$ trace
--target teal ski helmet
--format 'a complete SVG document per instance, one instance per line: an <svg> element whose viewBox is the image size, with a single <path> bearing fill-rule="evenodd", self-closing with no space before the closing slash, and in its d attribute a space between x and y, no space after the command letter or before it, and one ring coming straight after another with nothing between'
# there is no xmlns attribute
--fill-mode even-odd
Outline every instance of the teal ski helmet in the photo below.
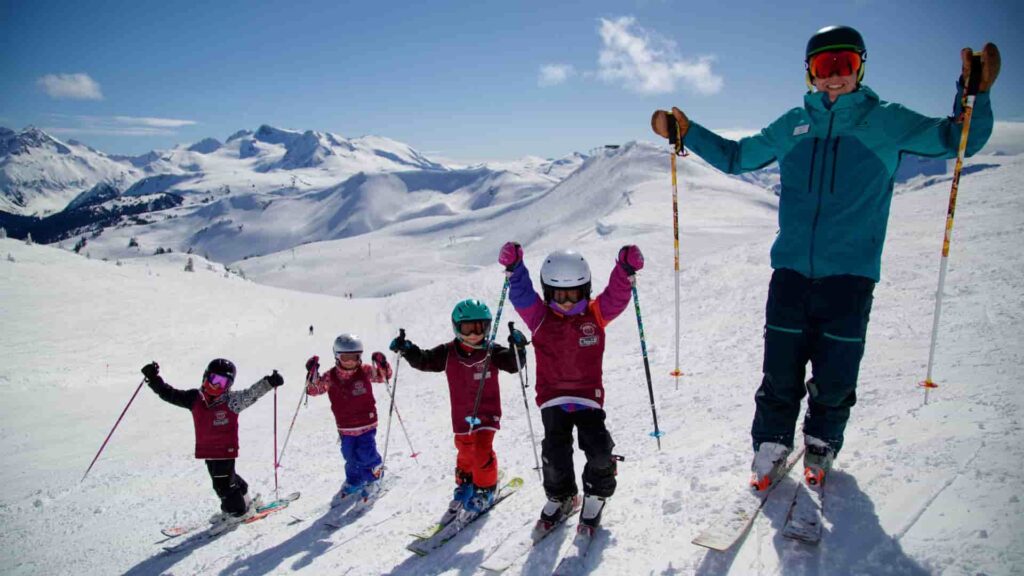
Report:
<svg viewBox="0 0 1024 576"><path fill-rule="evenodd" d="M460 331L460 325L464 322L469 322L476 321L485 323L484 331L486 335L492 321L492 315L487 305L481 301L476 299L465 299L456 304L451 314L452 328L454 333L457 338L462 339L462 335Z"/></svg>

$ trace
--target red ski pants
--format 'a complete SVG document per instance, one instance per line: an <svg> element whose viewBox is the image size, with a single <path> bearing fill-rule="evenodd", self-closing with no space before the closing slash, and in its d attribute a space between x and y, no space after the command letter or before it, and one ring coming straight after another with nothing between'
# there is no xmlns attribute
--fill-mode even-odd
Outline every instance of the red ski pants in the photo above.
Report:
<svg viewBox="0 0 1024 576"><path fill-rule="evenodd" d="M496 486L498 473L498 461L492 446L495 430L479 430L469 434L455 435L454 440L457 449L456 470L456 482L461 484L461 476L465 475L471 477L473 483L478 487L489 488Z"/></svg>

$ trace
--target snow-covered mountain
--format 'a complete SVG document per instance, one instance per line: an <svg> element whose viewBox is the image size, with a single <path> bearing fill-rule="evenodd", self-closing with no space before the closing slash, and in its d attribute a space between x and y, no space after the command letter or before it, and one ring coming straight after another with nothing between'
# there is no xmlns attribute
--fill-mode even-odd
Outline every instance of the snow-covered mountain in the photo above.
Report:
<svg viewBox="0 0 1024 576"><path fill-rule="evenodd" d="M62 210L72 199L100 182L122 187L135 180L140 174L134 167L115 160L102 153L75 141L62 141L37 128L30 127L18 132L0 126L0 211L18 215L46 215Z"/></svg>
<svg viewBox="0 0 1024 576"><path fill-rule="evenodd" d="M429 215L450 214L511 202L549 188L583 163L581 154L554 160L530 158L525 161L466 167L451 166L431 160L405 144L374 135L348 139L332 133L285 130L264 125L253 132L243 130L232 135L223 143L211 137L191 145L134 157L107 157L90 149L90 153L133 174L133 178L120 181L103 180L72 195L65 209L74 213L39 221L0 215L0 223L20 237L34 230L36 238L54 241L80 235L113 237L118 248L101 255L123 257L128 238L138 238L143 245L179 250L199 250L223 262L290 248L299 244L360 234L400 221ZM63 149L71 149L37 130L35 139ZM26 156L24 143L8 156L12 166ZM142 218L139 210L148 207L162 212ZM146 202L123 202L120 198L146 197ZM89 211L79 210L83 205L98 205Z"/></svg>
<svg viewBox="0 0 1024 576"><path fill-rule="evenodd" d="M821 544L812 547L780 537L795 480L785 479L740 544L723 554L689 544L748 480L753 396L761 377L763 317L776 215L774 195L689 160L680 165L681 380L674 382L674 290L670 189L666 150L638 144L590 157L578 171L546 191L476 210L407 220L362 234L240 263L251 282L198 255L168 254L102 262L92 239L82 254L0 238L0 444L6 457L0 471L0 567L13 576L32 574L473 574L498 545L528 533L546 499L534 467L528 421L541 439L534 387L526 388L528 411L518 377L501 373L503 419L494 443L501 468L526 480L522 490L439 550L422 559L405 550L412 533L435 521L451 497L454 454L446 377L399 364L394 398L403 422L391 427L387 465L388 492L366 514L337 530L326 529L330 501L343 479L330 404L321 396L302 403L303 365L310 355L328 357L335 334L356 331L370 350L384 350L400 328L421 347L451 340L450 310L463 297L481 298L495 309L504 277L494 258L502 240L521 240L534 278L549 250L570 245L586 256L601 291L620 245L639 244L647 261L636 282L663 446L656 448L636 315L632 306L608 325L604 365L607 423L623 463L584 572L597 575L644 574L1016 574L1024 563L1024 504L1019 496L1024 448L1022 395L1024 243L1024 157L976 157L962 182L936 357L936 388L925 405L920 380L924 378L949 181L905 189L896 196L846 445L830 477ZM238 471L263 497L299 490L303 495L286 510L178 554L164 554L159 527L204 520L219 506L203 464L194 459L192 417L142 387L87 479L81 476L140 382L139 368L156 359L167 382L179 388L196 387L207 362L217 356L234 360L241 388L277 368L286 384L241 414ZM558 532L514 562L507 574L550 574L560 553L570 546L571 529ZM281 467L274 468L275 428L279 449L293 416L296 422ZM383 417L377 442L385 444L388 391L373 387ZM522 322L506 303L499 338L505 340L508 320ZM531 350L526 373L535 381Z"/></svg>

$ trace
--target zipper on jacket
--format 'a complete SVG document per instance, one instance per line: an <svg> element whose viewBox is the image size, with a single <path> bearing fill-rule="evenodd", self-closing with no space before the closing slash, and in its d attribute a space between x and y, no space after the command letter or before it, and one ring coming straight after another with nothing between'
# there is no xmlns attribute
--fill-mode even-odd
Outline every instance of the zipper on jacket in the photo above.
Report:
<svg viewBox="0 0 1024 576"><path fill-rule="evenodd" d="M838 135L834 141L833 148L833 161L831 178L830 191L830 195L834 195L834 191L836 174L836 169L838 158L838 149L840 138Z"/></svg>
<svg viewBox="0 0 1024 576"><path fill-rule="evenodd" d="M817 150L817 145L819 140L816 136L813 141L812 155L810 164L810 168L808 178L808 184L807 186L809 194L813 192L813 179L816 156Z"/></svg>
<svg viewBox="0 0 1024 576"><path fill-rule="evenodd" d="M819 179L817 204L812 224L811 235L809 245L809 269L811 279L815 278L813 257L814 253L814 248L817 226L821 210L822 196L824 181L825 168L827 160L827 144L830 139L833 126L834 116L834 112L830 112L830 119L829 126L823 149L822 168ZM812 165L812 175L813 173L813 163Z"/></svg>

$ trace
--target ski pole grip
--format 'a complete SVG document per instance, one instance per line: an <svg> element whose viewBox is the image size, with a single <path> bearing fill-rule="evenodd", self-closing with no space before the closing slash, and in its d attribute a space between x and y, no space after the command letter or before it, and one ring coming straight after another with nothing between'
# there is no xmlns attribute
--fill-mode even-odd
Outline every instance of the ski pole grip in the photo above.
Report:
<svg viewBox="0 0 1024 576"><path fill-rule="evenodd" d="M969 74L969 78L967 81L966 94L973 96L978 94L980 87L982 69L983 65L980 52L974 52L971 57L971 61Z"/></svg>
<svg viewBox="0 0 1024 576"><path fill-rule="evenodd" d="M666 116L667 118L667 126L669 143L676 147L679 140L679 131L678 124L673 114L669 111Z"/></svg>

